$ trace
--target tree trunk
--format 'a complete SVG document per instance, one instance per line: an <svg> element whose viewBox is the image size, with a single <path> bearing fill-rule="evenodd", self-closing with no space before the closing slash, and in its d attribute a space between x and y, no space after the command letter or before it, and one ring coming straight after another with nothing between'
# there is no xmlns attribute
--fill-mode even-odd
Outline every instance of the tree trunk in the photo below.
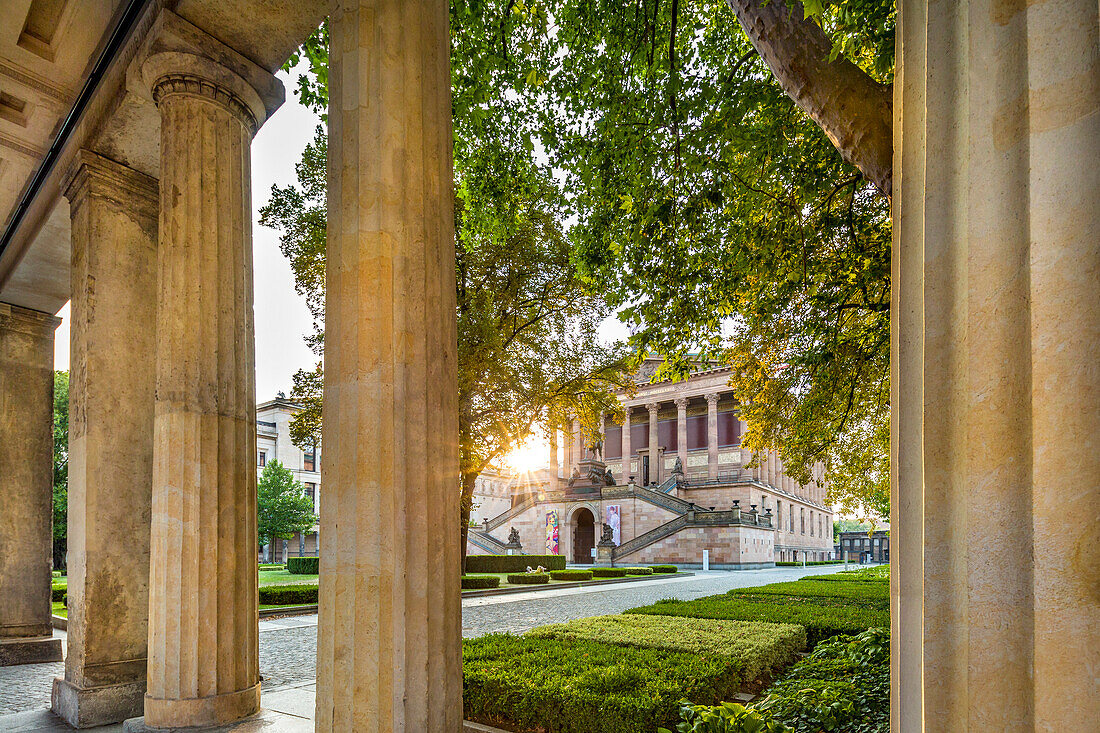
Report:
<svg viewBox="0 0 1100 733"><path fill-rule="evenodd" d="M461 545L460 555L461 559L461 571L465 575L469 523L472 507L472 497L476 480L480 474L480 471L461 472L460 479L461 497L460 501Z"/></svg>
<svg viewBox="0 0 1100 733"><path fill-rule="evenodd" d="M889 199L892 192L892 87L876 81L857 66L841 56L829 62L832 42L815 22L804 18L802 2L778 0L726 0L756 50L768 65L781 87L810 118L823 130L847 162L855 166Z"/></svg>

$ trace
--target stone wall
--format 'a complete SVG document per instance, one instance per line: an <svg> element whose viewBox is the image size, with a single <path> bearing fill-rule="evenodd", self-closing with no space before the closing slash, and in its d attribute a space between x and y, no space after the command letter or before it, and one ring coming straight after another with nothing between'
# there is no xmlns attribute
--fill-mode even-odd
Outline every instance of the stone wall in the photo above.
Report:
<svg viewBox="0 0 1100 733"><path fill-rule="evenodd" d="M740 526L721 527L690 527L641 549L617 561L618 565L668 563L684 566L701 566L703 550L709 550L711 568L732 568L772 564L773 558L771 530Z"/></svg>

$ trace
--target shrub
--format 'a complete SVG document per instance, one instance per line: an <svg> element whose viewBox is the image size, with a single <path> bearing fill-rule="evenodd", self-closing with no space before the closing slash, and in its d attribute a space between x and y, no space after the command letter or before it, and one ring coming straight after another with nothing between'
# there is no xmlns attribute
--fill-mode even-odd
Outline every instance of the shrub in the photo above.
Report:
<svg viewBox="0 0 1100 733"><path fill-rule="evenodd" d="M288 558L286 568L289 573L294 574L319 574L319 557L295 557L293 558Z"/></svg>
<svg viewBox="0 0 1100 733"><path fill-rule="evenodd" d="M258 568L260 572L269 571L280 571L286 568L283 564L261 564Z"/></svg>
<svg viewBox="0 0 1100 733"><path fill-rule="evenodd" d="M856 570L842 571L837 573L822 575L805 576L800 580L856 582L870 582L889 583L890 577L888 564Z"/></svg>
<svg viewBox="0 0 1100 733"><path fill-rule="evenodd" d="M466 573L518 573L525 572L527 567L536 568L541 565L548 570L565 570L566 560L564 556L556 555L469 555L466 560Z"/></svg>
<svg viewBox="0 0 1100 733"><path fill-rule="evenodd" d="M676 573L679 571L678 567L675 565L654 565L650 566L654 574Z"/></svg>
<svg viewBox="0 0 1100 733"><path fill-rule="evenodd" d="M551 576L547 573L518 573L507 575L507 582L511 584L548 584Z"/></svg>
<svg viewBox="0 0 1100 733"><path fill-rule="evenodd" d="M500 584L500 577L496 575L464 575L461 579L461 589L480 589L497 588Z"/></svg>
<svg viewBox="0 0 1100 733"><path fill-rule="evenodd" d="M549 573L551 578L555 580L574 581L584 581L591 580L593 576L592 570L583 569L566 569L564 570L554 570Z"/></svg>
<svg viewBox="0 0 1100 733"><path fill-rule="evenodd" d="M628 610L626 614L644 614L796 624L805 627L809 644L813 645L834 635L859 633L871 627L886 627L889 623L889 611L844 604L844 599L815 599L813 603L802 601L792 601L782 596L767 596L745 597L724 594L688 601L671 599L663 600L651 605ZM836 601L841 605L822 605L817 600Z"/></svg>
<svg viewBox="0 0 1100 733"><path fill-rule="evenodd" d="M649 567L629 567L625 568L627 575L640 576L653 574L653 569Z"/></svg>
<svg viewBox="0 0 1100 733"><path fill-rule="evenodd" d="M871 628L854 637L839 637L819 645L808 658L795 665L768 689L763 699L754 706L758 711L798 730L841 730L853 733L889 733L889 634L883 629Z"/></svg>
<svg viewBox="0 0 1100 733"><path fill-rule="evenodd" d="M806 644L806 631L802 626L653 615L607 615L580 619L564 623L539 627L527 632L528 636L578 641L593 641L623 646L660 649L704 655L719 654L737 659L742 680L751 681L767 677L790 664Z"/></svg>
<svg viewBox="0 0 1100 733"><path fill-rule="evenodd" d="M627 568L597 567L591 570L594 578L617 578L626 577L627 573Z"/></svg>
<svg viewBox="0 0 1100 733"><path fill-rule="evenodd" d="M680 711L683 722L679 723L676 729L677 733L691 733L695 731L705 731L709 733L790 733L790 729L767 714L736 703L725 702L720 705L713 707L702 705L683 705ZM668 728L658 728L658 733L673 733Z"/></svg>
<svg viewBox="0 0 1100 733"><path fill-rule="evenodd" d="M730 657L618 646L596 642L574 641L493 634L463 641L463 698L465 719L514 730L546 730L551 722L554 733L636 733L653 730L659 725L672 725L678 717L679 699L686 697L706 704L733 696L740 688L741 678L736 660Z"/></svg>
<svg viewBox="0 0 1100 733"><path fill-rule="evenodd" d="M67 585L63 582L59 584L55 581L51 588L51 602L62 602L65 598L67 590Z"/></svg>
<svg viewBox="0 0 1100 733"><path fill-rule="evenodd" d="M842 601L844 605L855 605L885 610L889 609L889 585L884 583L862 582L835 582L825 583L805 581L794 581L747 588L740 588L729 591L728 595L747 597L772 596L782 596L793 602L801 602L810 598L812 603L825 603L825 605L836 605L837 600Z"/></svg>
<svg viewBox="0 0 1100 733"><path fill-rule="evenodd" d="M259 604L266 605L313 604L318 603L318 586L314 584L297 584L293 585L284 585L264 586L259 588Z"/></svg>

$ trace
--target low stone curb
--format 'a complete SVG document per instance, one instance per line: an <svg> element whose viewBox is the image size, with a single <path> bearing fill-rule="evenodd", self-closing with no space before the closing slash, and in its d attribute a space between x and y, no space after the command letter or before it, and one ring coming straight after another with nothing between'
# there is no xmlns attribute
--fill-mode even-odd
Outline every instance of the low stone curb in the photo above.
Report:
<svg viewBox="0 0 1100 733"><path fill-rule="evenodd" d="M51 624L54 629L63 630L67 630L67 618L55 614L51 616Z"/></svg>
<svg viewBox="0 0 1100 733"><path fill-rule="evenodd" d="M464 590L461 594L463 598L474 597L480 597L552 590L630 582L647 581L670 578L691 577L695 573L685 572L679 572L674 574L667 573L644 576L629 576L622 578L610 578L586 581L567 582L563 583L534 585L507 588Z"/></svg>
<svg viewBox="0 0 1100 733"><path fill-rule="evenodd" d="M305 605L289 606L278 608L263 609L259 610L259 618L263 619L274 616L293 615L302 615L316 613L318 612L318 604L303 604Z"/></svg>

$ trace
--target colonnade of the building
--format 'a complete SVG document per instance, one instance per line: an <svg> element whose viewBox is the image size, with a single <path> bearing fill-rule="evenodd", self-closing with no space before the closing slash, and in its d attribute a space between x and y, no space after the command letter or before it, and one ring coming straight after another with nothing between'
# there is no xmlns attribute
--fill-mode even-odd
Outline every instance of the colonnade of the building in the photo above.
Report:
<svg viewBox="0 0 1100 733"><path fill-rule="evenodd" d="M761 483L824 505L827 499L824 483L824 466L818 463L811 468L811 480L804 485L785 473L779 451L766 450L755 456L743 455L739 468L743 474ZM626 481L631 476L630 459L642 453L632 447L631 431L633 410L641 406L648 416L648 448L640 450L650 455L650 482L659 483L668 477L668 471L664 466L664 446L659 445L659 414L665 402L648 402L643 405L629 405L625 407L621 429L622 480ZM710 480L718 480L720 463L719 442L718 393L708 393L703 396L707 404L707 475ZM586 445L580 420L575 419L563 427L564 441L564 472L566 477L570 476L584 458ZM688 466L688 413L689 397L678 397L673 400L676 410L677 456L684 467ZM551 459L552 475L557 475L557 429L551 429ZM598 421L602 431L606 429L607 417L602 415ZM745 431L745 422L740 422L740 435Z"/></svg>
<svg viewBox="0 0 1100 733"><path fill-rule="evenodd" d="M63 184L72 223L68 627L65 675L54 682L53 710L79 727L126 720L130 731L219 726L249 716L259 709L255 399L250 144L255 131L283 100L283 87L271 74L170 12L162 10L137 55L135 80L161 115L159 181L87 149L77 154ZM457 416L448 15L446 2L364 3L337 4L332 13L330 155L343 161L331 179L329 214L324 526L318 655L317 730L459 730L461 720L460 625L457 534L449 534L457 513ZM53 316L0 303L0 617L0 665L61 659L50 621ZM356 456L363 433L373 435L370 460Z"/></svg>

